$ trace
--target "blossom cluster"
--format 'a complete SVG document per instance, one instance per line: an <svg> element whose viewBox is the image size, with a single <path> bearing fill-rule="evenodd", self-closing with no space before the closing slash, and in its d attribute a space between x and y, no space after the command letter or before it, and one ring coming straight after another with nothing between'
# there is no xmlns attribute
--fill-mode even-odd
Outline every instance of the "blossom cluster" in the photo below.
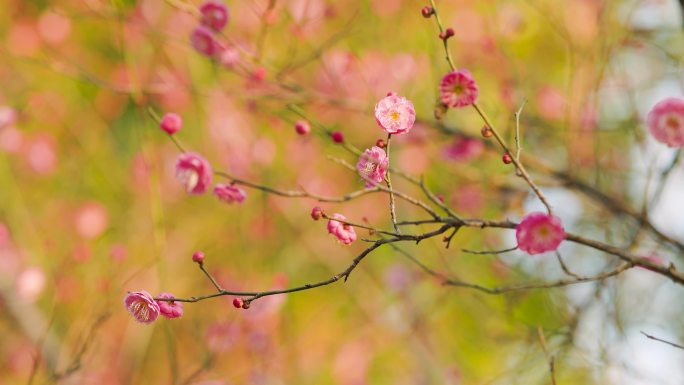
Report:
<svg viewBox="0 0 684 385"><path fill-rule="evenodd" d="M149 324L153 322L161 315L169 319L182 317L183 313L183 309L182 302L160 300L156 300L146 291L137 291L135 292L129 292L124 299L124 304L129 313L136 321ZM169 293L162 293L157 297L171 299L176 297Z"/></svg>

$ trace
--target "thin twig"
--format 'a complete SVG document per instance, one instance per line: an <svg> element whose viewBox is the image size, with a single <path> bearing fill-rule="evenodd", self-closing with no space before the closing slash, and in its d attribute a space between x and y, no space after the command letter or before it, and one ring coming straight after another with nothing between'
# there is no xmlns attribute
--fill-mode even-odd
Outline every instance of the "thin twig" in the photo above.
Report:
<svg viewBox="0 0 684 385"><path fill-rule="evenodd" d="M648 334L642 331L641 330L641 334L642 334L648 338L653 340L661 342L680 349L684 349L684 346L679 344L668 341L654 336Z"/></svg>
<svg viewBox="0 0 684 385"><path fill-rule="evenodd" d="M388 161L388 169L386 174L386 178L387 186L389 190L390 208L390 215L393 226L396 232L400 234L400 230L397 224L396 210L395 207L394 193L392 188L391 179L391 171L389 170L390 158L390 146L392 134L388 133L386 145L386 153Z"/></svg>
<svg viewBox="0 0 684 385"><path fill-rule="evenodd" d="M488 251L488 250L483 251L479 251L466 249L462 249L462 251L467 253L481 255L496 254L500 254L513 251L518 249L518 245L513 247L505 249Z"/></svg>
<svg viewBox="0 0 684 385"><path fill-rule="evenodd" d="M520 117L523 109L527 103L527 99L524 99L519 108L515 114L515 124L516 130L515 135L516 151L515 158L520 161L520 156L522 149L522 140L520 134Z"/></svg>
<svg viewBox="0 0 684 385"><path fill-rule="evenodd" d="M538 326L537 330L539 338L540 343L545 356L547 357L552 384L552 385L556 385L555 370L555 357L549 352L544 334L541 326Z"/></svg>

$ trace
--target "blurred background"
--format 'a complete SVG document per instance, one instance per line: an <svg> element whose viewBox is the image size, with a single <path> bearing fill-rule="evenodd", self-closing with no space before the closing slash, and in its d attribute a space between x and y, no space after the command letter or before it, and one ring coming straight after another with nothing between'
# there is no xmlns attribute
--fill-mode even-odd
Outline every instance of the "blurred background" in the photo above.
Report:
<svg viewBox="0 0 684 385"><path fill-rule="evenodd" d="M601 282L492 295L465 288L445 287L390 247L378 249L355 270L347 283L255 301L249 310L234 309L228 296L185 306L183 318L137 324L121 303L127 291L169 292L181 297L212 293L213 287L190 260L194 250L205 251L207 268L226 289L263 290L320 281L343 270L365 247L362 241L344 247L308 216L316 200L277 197L248 188L245 203L229 205L210 195L188 196L173 175L177 149L147 112L176 112L184 118L184 129L176 135L185 147L205 155L216 169L269 186L338 196L364 187L361 179L334 160L357 161L317 128L308 136L297 136L293 123L300 118L288 105L297 104L311 120L344 134L345 140L363 150L384 136L373 119L373 105L390 90L413 100L419 121L411 132L392 141L392 165L420 177L462 217L515 220L541 207L497 151L478 138L483 123L473 109L450 110L440 122L433 117L439 80L448 70L434 20L421 17L424 2L409 0L228 0L231 19L221 38L230 54L211 60L194 50L188 37L198 23L196 0L0 0L0 384L434 384L550 384L549 357L554 355L557 384L684 385L684 351L646 338L641 331L681 344L684 339L684 288L640 267ZM643 123L648 110L662 98L684 95L682 16L677 0L451 0L438 2L443 23L456 31L449 44L457 67L470 69L481 88L479 101L506 138L514 138L514 112L527 100L520 122L524 155L573 177L638 212L648 212L655 227L671 237L684 241L684 172L680 153L650 139ZM553 253L531 256L517 252L498 255L473 255L460 249L495 250L516 245L512 230L462 229L446 250L440 237L400 247L438 272L489 287L559 280L565 276ZM660 263L682 264L682 252L658 240L634 218L616 212L538 167L529 167L569 231L626 248ZM327 212L340 212L352 220L390 229L387 195L372 194L341 204L320 204ZM566 242L559 249L568 268L584 276L615 268L615 258ZM399 200L396 213L401 220L426 219L425 213ZM422 191L398 177L394 187L417 197Z"/></svg>

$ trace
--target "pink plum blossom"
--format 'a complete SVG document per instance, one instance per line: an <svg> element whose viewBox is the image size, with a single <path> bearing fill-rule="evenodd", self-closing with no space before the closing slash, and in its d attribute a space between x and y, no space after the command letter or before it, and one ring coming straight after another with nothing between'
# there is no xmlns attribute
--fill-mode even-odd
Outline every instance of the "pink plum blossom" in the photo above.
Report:
<svg viewBox="0 0 684 385"><path fill-rule="evenodd" d="M166 301L156 300L159 307L159 311L161 315L169 319L182 317L183 313L183 303L176 301ZM162 293L158 295L158 298L175 298L174 294L166 293Z"/></svg>
<svg viewBox="0 0 684 385"><path fill-rule="evenodd" d="M354 228L350 225L337 221L338 220L346 220L346 217L336 212L328 222L327 227L329 233L334 235L342 243L347 245L351 243L356 240L356 234Z"/></svg>
<svg viewBox="0 0 684 385"><path fill-rule="evenodd" d="M190 37L191 43L194 48L203 55L211 57L216 54L220 47L214 36L212 31L208 28L200 25L193 30Z"/></svg>
<svg viewBox="0 0 684 385"><path fill-rule="evenodd" d="M15 109L11 107L7 106L0 106L0 129L11 126L16 122L17 118L17 114Z"/></svg>
<svg viewBox="0 0 684 385"><path fill-rule="evenodd" d="M222 201L229 203L235 203L233 202L241 203L245 200L246 196L246 192L242 189L231 184L216 184L213 190L214 195L215 195Z"/></svg>
<svg viewBox="0 0 684 385"><path fill-rule="evenodd" d="M479 140L472 138L460 136L455 139L455 141L443 149L443 155L447 158L452 160L465 162L477 157L484 151L484 144Z"/></svg>
<svg viewBox="0 0 684 385"><path fill-rule="evenodd" d="M160 128L168 134L172 135L179 131L182 127L183 122L181 117L177 114L173 113L166 113L161 120L160 124Z"/></svg>
<svg viewBox="0 0 684 385"><path fill-rule="evenodd" d="M412 102L405 98L397 95L393 93L389 93L386 97L382 98L375 106L375 117L378 124L389 134L399 134L408 132L413 126L415 122L415 110Z"/></svg>
<svg viewBox="0 0 684 385"><path fill-rule="evenodd" d="M38 299L38 298L45 288L47 283L47 279L45 274L41 268L37 267L30 267L21 272L17 277L16 282L16 294L21 299L28 302L33 302Z"/></svg>
<svg viewBox="0 0 684 385"><path fill-rule="evenodd" d="M50 134L40 134L30 141L24 153L27 162L31 169L38 174L43 175L47 175L53 172L57 166L58 161L57 156L56 141Z"/></svg>
<svg viewBox="0 0 684 385"><path fill-rule="evenodd" d="M478 87L474 79L469 71L464 69L453 71L443 77L440 84L440 97L442 102L451 107L464 107L472 104L476 101L478 94Z"/></svg>
<svg viewBox="0 0 684 385"><path fill-rule="evenodd" d="M207 160L197 153L191 152L187 152L180 155L177 160L175 167L176 171L176 178L185 186L186 190L189 194L202 194L208 189L212 182L213 178L211 166Z"/></svg>
<svg viewBox="0 0 684 385"><path fill-rule="evenodd" d="M356 165L356 168L360 176L367 182L365 187L372 187L383 182L389 164L389 160L384 150L379 147L375 146L366 150L361 155Z"/></svg>
<svg viewBox="0 0 684 385"><path fill-rule="evenodd" d="M650 132L656 140L670 147L684 147L684 99L680 98L667 98L657 103L648 114L647 119L647 124Z"/></svg>
<svg viewBox="0 0 684 385"><path fill-rule="evenodd" d="M221 1L210 0L203 3L199 8L201 15L201 24L217 32L222 30L228 22L230 17L228 9Z"/></svg>
<svg viewBox="0 0 684 385"><path fill-rule="evenodd" d="M75 212L74 223L77 234L84 239L94 239L101 235L107 230L109 223L109 214L105 206L98 202L92 201L84 204Z"/></svg>
<svg viewBox="0 0 684 385"><path fill-rule="evenodd" d="M129 292L124 299L124 303L126 308L129 312L138 322L145 323L152 323L157 319L160 313L160 307L150 294L145 291L140 291L136 292Z"/></svg>
<svg viewBox="0 0 684 385"><path fill-rule="evenodd" d="M239 62L240 58L240 53L237 48L233 47L225 47L221 52L219 56L219 60L221 64L228 68L232 68Z"/></svg>
<svg viewBox="0 0 684 385"><path fill-rule="evenodd" d="M561 221L558 217L539 212L534 212L527 215L516 227L516 238L520 249L530 254L536 254L556 250L560 244L565 238L566 234Z"/></svg>

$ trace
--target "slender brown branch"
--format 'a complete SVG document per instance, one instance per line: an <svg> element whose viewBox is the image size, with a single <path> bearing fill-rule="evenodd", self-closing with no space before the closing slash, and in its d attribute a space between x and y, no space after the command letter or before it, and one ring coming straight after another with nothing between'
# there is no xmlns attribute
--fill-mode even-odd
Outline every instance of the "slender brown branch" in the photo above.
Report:
<svg viewBox="0 0 684 385"><path fill-rule="evenodd" d="M648 334L642 331L641 330L641 334L642 334L648 338L653 340L661 342L680 349L684 349L684 346L679 344L668 341L654 336Z"/></svg>
<svg viewBox="0 0 684 385"><path fill-rule="evenodd" d="M177 302L188 302L192 303L223 296L238 296L245 297L244 302L251 302L257 299L268 296L291 293L308 290L329 285L338 281L343 277L346 282L353 271L363 259L376 249L385 244L402 241L412 241L418 243L423 240L434 237L443 233L454 225L449 224L445 224L435 230L416 235L398 234L390 238L379 239L359 254L346 269L328 279L321 281L283 289L256 292L252 291L234 291L222 289L221 291L211 294L186 298L165 298L155 297L154 299L158 301Z"/></svg>
<svg viewBox="0 0 684 385"><path fill-rule="evenodd" d="M518 249L518 245L513 247L499 250L495 250L489 251L490 250L480 251L465 249L461 249L462 251L467 253L481 255L496 254L500 254L513 251Z"/></svg>
<svg viewBox="0 0 684 385"><path fill-rule="evenodd" d="M393 226L396 232L400 234L400 230L397 224L396 210L395 206L394 193L392 188L391 179L391 170L389 169L390 151L390 146L392 134L388 133L386 144L386 153L388 161L388 168L387 172L386 177L387 186L389 190L390 208L390 215Z"/></svg>
<svg viewBox="0 0 684 385"><path fill-rule="evenodd" d="M545 336L541 326L538 326L537 330L541 346L545 356L547 357L552 384L552 385L556 385L555 370L555 358L549 351L547 345Z"/></svg>

